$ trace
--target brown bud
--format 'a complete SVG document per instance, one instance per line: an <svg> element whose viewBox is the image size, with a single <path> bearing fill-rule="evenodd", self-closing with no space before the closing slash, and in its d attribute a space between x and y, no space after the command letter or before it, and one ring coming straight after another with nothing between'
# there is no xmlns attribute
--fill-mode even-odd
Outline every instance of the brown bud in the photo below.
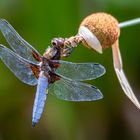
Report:
<svg viewBox="0 0 140 140"><path fill-rule="evenodd" d="M120 28L119 30L118 22L114 17L109 14L105 13L95 13L93 14L92 14L88 16L82 21L80 25L79 32L80 32L81 27L85 27L99 40L100 44L102 47L104 49L109 47L113 45L111 44L114 44L119 37L120 33ZM88 44L85 38L85 41L88 46L88 47L93 49L93 47Z"/></svg>

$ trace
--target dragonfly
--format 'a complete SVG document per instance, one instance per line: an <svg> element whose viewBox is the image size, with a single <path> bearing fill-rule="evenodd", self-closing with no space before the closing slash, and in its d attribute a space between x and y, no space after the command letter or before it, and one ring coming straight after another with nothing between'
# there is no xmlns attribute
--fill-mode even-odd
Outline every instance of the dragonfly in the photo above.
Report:
<svg viewBox="0 0 140 140"><path fill-rule="evenodd" d="M34 127L39 121L42 115L44 108L45 103L48 95L49 94L55 95L57 98L68 101L93 101L98 100L104 98L100 90L94 86L83 82L82 81L95 79L101 76L105 73L105 68L98 63L77 63L60 60L63 56L67 56L71 51L70 47L64 47L62 43L63 43L63 39L56 39L52 42L52 46L47 48L44 54L42 55L34 48L20 36L12 26L4 19L0 19L0 30L5 38L11 49L8 48L3 45L0 45L0 58L4 63L17 78L24 83L32 86L37 85L37 88L34 103L32 115L32 126Z"/></svg>

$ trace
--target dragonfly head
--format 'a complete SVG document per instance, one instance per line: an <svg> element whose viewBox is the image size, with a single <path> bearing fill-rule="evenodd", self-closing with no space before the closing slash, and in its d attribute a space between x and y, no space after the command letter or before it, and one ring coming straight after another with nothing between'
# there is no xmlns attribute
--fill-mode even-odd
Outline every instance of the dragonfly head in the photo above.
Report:
<svg viewBox="0 0 140 140"><path fill-rule="evenodd" d="M54 38L54 40L53 38L51 42L52 46L54 46L63 47L64 45L64 40L65 42L64 38Z"/></svg>
<svg viewBox="0 0 140 140"><path fill-rule="evenodd" d="M64 39L62 38L54 38L54 40L53 38L51 42L52 46L53 47L48 47L46 51L43 55L45 58L50 59L56 60L60 59L61 55L61 50L63 50L64 46Z"/></svg>
<svg viewBox="0 0 140 140"><path fill-rule="evenodd" d="M55 38L53 39L52 39L51 43L53 47L56 47L57 46L60 52L60 57L66 57L70 55L72 53L73 49L71 46L72 45L70 39L66 44L66 40L68 39L64 38L66 39L62 38ZM76 42L72 43L75 44L75 43Z"/></svg>
<svg viewBox="0 0 140 140"><path fill-rule="evenodd" d="M95 13L86 17L81 23L79 29L78 34L84 38L83 44L88 47L88 48L93 49L100 53L102 53L102 49L104 49L112 46L118 39L120 34L120 30L119 27L118 22L114 17L109 14L105 13Z"/></svg>

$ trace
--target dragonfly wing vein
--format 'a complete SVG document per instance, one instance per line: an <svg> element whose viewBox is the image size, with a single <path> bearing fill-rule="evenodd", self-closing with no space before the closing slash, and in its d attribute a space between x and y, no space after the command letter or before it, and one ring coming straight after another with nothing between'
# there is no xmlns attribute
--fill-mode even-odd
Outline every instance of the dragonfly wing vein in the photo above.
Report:
<svg viewBox="0 0 140 140"><path fill-rule="evenodd" d="M14 74L18 79L27 84L31 85L35 85L37 84L37 80L34 75L31 69L29 63L30 65L30 61L28 64L28 61L27 61L13 52L9 49L5 47L2 45L0 45L0 57L1 59L4 63Z"/></svg>
<svg viewBox="0 0 140 140"><path fill-rule="evenodd" d="M34 62L35 63L36 61L33 55L33 53L37 53L35 54L38 55L38 57L41 56L38 51L34 49L31 45L22 38L15 30L5 19L0 19L0 29L6 40L12 49L22 57L26 59Z"/></svg>
<svg viewBox="0 0 140 140"><path fill-rule="evenodd" d="M58 69L56 71L57 74L63 76L68 77L70 79L78 81L90 80L95 79L101 76L105 73L105 68L101 65L97 63L75 63L59 60L61 61L57 61L60 63L60 67L58 67Z"/></svg>
<svg viewBox="0 0 140 140"><path fill-rule="evenodd" d="M67 79L63 77L62 79L55 82L54 84L50 85L49 92L49 93L54 95L58 98L63 100L74 101L91 101L98 100L103 98L103 96L100 90L93 86L92 85L80 82L68 79Z"/></svg>

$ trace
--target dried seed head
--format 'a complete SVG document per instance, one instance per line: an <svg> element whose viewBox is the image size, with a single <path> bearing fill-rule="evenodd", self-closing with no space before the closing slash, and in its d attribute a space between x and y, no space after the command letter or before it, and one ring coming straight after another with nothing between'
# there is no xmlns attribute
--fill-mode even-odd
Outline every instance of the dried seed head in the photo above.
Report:
<svg viewBox="0 0 140 140"><path fill-rule="evenodd" d="M103 49L110 47L111 45L115 43L115 41L119 38L120 32L119 26L118 25L118 21L112 16L108 14L104 13L94 13L96 14L92 14L87 17L81 22L79 30L79 34L82 34L84 37L83 33L84 34L82 30L86 28L94 37L94 38L97 37L98 41L99 39L100 45L101 45ZM100 52L103 50L101 50L99 51L89 44L90 40L86 40L86 37L85 38L83 37L85 40L86 45L88 45L88 47L96 50ZM86 36L88 35L84 35ZM91 38L90 36L89 38Z"/></svg>

